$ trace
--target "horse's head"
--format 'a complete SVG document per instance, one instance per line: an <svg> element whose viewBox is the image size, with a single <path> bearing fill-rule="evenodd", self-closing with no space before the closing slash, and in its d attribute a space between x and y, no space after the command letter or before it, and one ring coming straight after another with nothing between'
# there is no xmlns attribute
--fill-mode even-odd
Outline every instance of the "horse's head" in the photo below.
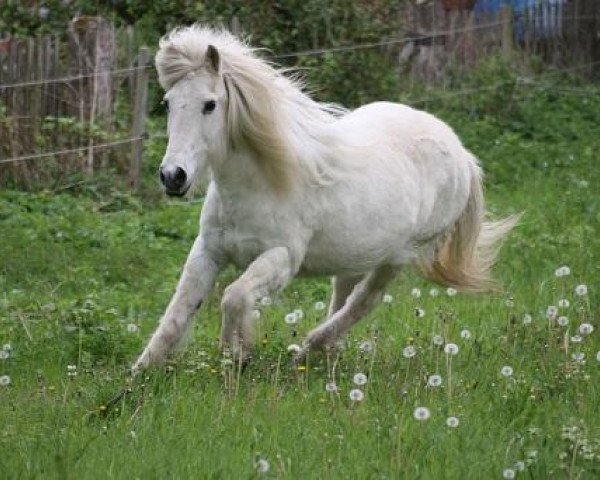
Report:
<svg viewBox="0 0 600 480"><path fill-rule="evenodd" d="M168 110L168 131L169 139L167 149L159 170L160 180L169 196L183 196L196 180L201 177L211 160L222 156L225 148L227 135L227 94L221 71L220 59L218 50L210 44L204 55L204 62L191 70L186 64L189 71L171 85L167 83L167 91L164 97L164 102ZM177 59L180 63L186 59L185 53L173 46L169 46L159 52L160 57L157 61L165 61Z"/></svg>

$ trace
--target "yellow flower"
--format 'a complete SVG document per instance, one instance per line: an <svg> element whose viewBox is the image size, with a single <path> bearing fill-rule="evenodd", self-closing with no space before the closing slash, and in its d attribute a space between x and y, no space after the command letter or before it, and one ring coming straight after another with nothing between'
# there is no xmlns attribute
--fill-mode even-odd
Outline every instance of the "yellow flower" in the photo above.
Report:
<svg viewBox="0 0 600 480"><path fill-rule="evenodd" d="M298 372L302 372L306 371L306 366L302 365L301 365L297 367Z"/></svg>

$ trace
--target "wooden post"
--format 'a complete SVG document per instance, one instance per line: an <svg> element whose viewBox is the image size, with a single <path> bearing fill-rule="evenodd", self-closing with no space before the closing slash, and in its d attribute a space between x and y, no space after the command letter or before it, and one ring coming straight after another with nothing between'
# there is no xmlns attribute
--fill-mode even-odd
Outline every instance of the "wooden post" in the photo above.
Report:
<svg viewBox="0 0 600 480"><path fill-rule="evenodd" d="M505 4L500 11L500 17L502 24L502 50L504 55L510 56L513 50L513 13L511 7Z"/></svg>
<svg viewBox="0 0 600 480"><path fill-rule="evenodd" d="M135 73L135 95L133 117L132 136L134 140L132 144L131 161L129 176L129 183L136 192L139 188L141 167L143 151L143 137L145 133L145 124L147 108L148 72L149 51L147 47L142 47L139 53L137 65L138 68Z"/></svg>

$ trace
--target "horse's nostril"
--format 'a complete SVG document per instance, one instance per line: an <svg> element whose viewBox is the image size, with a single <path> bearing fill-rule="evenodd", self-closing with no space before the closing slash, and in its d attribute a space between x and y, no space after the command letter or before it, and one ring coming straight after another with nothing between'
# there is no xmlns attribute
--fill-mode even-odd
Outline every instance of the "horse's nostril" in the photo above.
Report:
<svg viewBox="0 0 600 480"><path fill-rule="evenodd" d="M174 179L175 183L181 186L185 183L187 176L185 172L182 168L178 167L177 168L175 172Z"/></svg>
<svg viewBox="0 0 600 480"><path fill-rule="evenodd" d="M166 180L162 168L160 168L159 171L159 178L162 185L165 185Z"/></svg>

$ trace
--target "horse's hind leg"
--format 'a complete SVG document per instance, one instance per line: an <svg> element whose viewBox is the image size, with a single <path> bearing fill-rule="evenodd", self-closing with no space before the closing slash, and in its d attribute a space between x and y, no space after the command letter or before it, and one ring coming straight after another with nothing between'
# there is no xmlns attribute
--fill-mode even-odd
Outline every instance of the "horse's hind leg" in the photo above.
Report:
<svg viewBox="0 0 600 480"><path fill-rule="evenodd" d="M330 303L327 317L329 318L343 307L348 297L354 288L365 275L351 276L346 276L338 275L333 277L332 278L332 297Z"/></svg>
<svg viewBox="0 0 600 480"><path fill-rule="evenodd" d="M328 320L317 327L308 334L298 358L304 357L309 350L322 348L332 344L343 334L347 332L353 325L370 312L381 299L385 287L391 279L395 276L397 269L390 266L382 266L366 275L354 288L343 306L331 316Z"/></svg>
<svg viewBox="0 0 600 480"><path fill-rule="evenodd" d="M252 308L257 299L280 289L284 287L292 277L290 257L287 249L283 247L277 247L265 252L256 259L238 279L226 288L221 302L222 316L221 348L232 348L234 356L243 362L247 360L252 339L253 329L251 316Z"/></svg>

